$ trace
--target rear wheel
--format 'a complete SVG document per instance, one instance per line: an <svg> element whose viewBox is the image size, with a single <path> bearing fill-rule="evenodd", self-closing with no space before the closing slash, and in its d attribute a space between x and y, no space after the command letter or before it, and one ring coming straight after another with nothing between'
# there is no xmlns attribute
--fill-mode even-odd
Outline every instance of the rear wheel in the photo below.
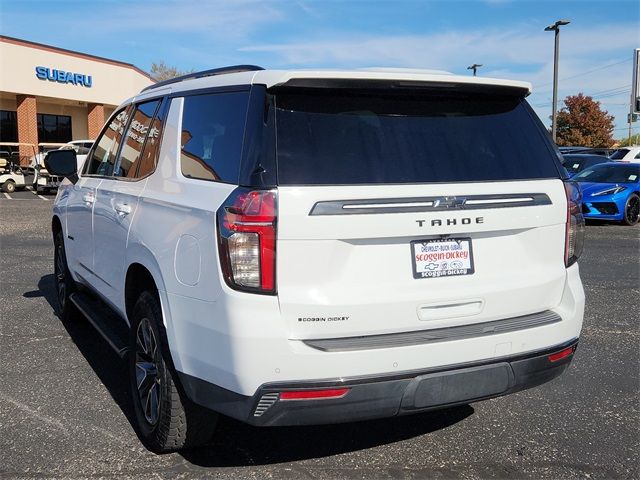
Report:
<svg viewBox="0 0 640 480"><path fill-rule="evenodd" d="M2 187L3 191L6 193L12 193L14 192L16 188L15 184L12 180L9 180L5 181Z"/></svg>
<svg viewBox="0 0 640 480"><path fill-rule="evenodd" d="M635 225L639 222L640 218L640 197L636 194L632 194L627 200L624 211L623 222L626 225L631 226Z"/></svg>
<svg viewBox="0 0 640 480"><path fill-rule="evenodd" d="M170 360L159 301L154 293L145 291L140 296L135 305L131 322L129 368L130 385L139 434L144 444L152 451L158 453L169 452L204 444L212 437L217 419L216 414L190 402L179 388L175 371Z"/></svg>

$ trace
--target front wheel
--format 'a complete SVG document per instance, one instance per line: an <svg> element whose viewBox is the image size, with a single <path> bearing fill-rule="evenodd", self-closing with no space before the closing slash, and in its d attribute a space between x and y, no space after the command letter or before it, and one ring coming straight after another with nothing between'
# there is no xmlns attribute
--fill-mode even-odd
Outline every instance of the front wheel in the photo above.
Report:
<svg viewBox="0 0 640 480"><path fill-rule="evenodd" d="M627 200L624 210L623 224L630 226L636 225L640 219L640 197L636 194L632 194Z"/></svg>
<svg viewBox="0 0 640 480"><path fill-rule="evenodd" d="M9 194L14 192L16 188L15 183L11 180L7 180L2 186L2 188L4 192Z"/></svg>
<svg viewBox="0 0 640 480"><path fill-rule="evenodd" d="M71 294L76 290L76 285L69 272L64 244L62 231L58 231L54 237L54 270L55 282L58 304L58 316L64 321L74 320L79 316L79 312L70 299Z"/></svg>
<svg viewBox="0 0 640 480"><path fill-rule="evenodd" d="M216 414L190 402L179 388L169 354L167 341L163 326L161 310L157 296L153 292L144 291L140 296L135 305L131 322L129 364L129 372L131 391L139 434L144 444L153 452L164 453L204 444L211 439L217 420Z"/></svg>

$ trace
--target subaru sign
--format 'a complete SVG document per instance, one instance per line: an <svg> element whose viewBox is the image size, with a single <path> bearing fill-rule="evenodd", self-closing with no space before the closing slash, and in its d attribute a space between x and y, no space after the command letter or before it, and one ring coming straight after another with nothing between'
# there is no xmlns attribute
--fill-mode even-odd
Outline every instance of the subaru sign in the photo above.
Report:
<svg viewBox="0 0 640 480"><path fill-rule="evenodd" d="M63 70L53 69L41 66L35 66L36 77L41 80L48 80L54 82L84 86L84 87L91 88L92 84L92 76L78 73L67 72Z"/></svg>

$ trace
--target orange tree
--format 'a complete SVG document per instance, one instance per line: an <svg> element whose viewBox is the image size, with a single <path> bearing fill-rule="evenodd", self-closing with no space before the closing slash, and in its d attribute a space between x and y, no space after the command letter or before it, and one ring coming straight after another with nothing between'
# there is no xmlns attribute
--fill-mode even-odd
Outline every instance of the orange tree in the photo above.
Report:
<svg viewBox="0 0 640 480"><path fill-rule="evenodd" d="M564 101L565 106L557 113L557 145L565 146L608 147L613 144L614 117L600 108L600 102L594 101L592 97L579 93L574 96L568 96Z"/></svg>

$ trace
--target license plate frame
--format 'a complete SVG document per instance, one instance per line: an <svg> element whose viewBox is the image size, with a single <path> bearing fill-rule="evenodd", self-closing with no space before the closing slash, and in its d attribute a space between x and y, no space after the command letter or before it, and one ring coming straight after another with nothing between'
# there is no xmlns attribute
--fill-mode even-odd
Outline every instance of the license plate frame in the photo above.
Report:
<svg viewBox="0 0 640 480"><path fill-rule="evenodd" d="M430 239L415 240L410 242L410 250L412 262L412 271L414 279L436 278L471 275L475 273L472 241L471 237L456 237L454 238ZM430 255L429 259L421 259L418 255ZM441 253L444 258L438 260Z"/></svg>

